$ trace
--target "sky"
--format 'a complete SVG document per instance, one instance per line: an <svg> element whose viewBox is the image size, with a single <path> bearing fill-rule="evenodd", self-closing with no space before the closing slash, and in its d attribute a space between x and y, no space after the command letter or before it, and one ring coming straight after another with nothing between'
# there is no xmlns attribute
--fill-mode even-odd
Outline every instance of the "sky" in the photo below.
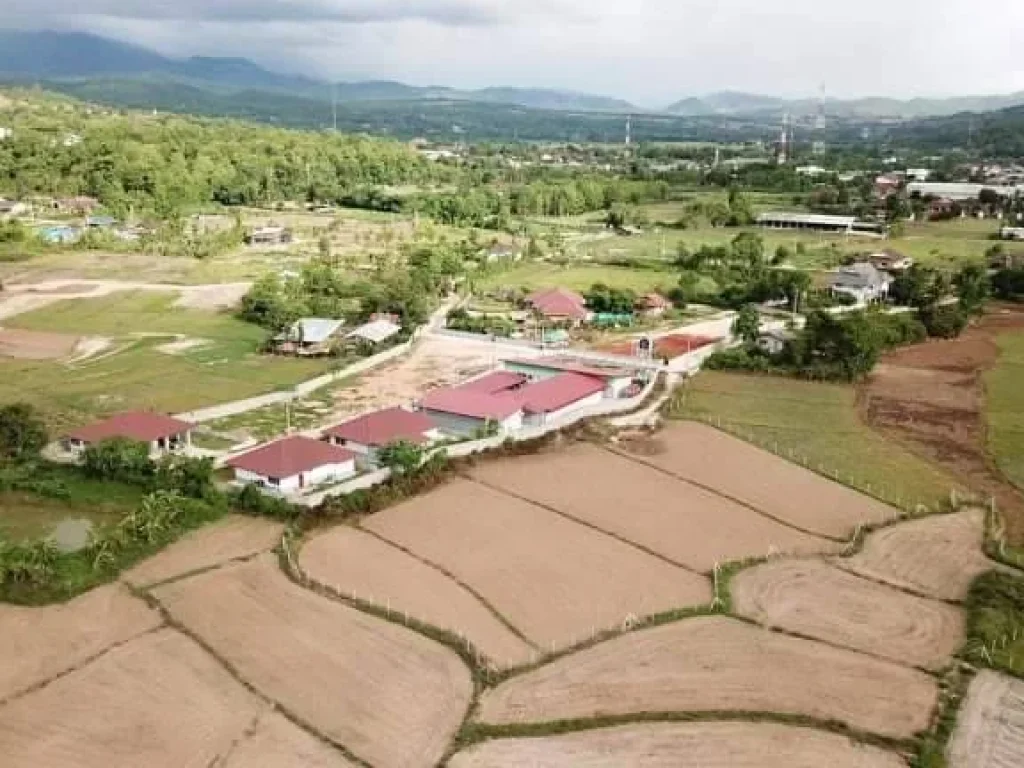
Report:
<svg viewBox="0 0 1024 768"><path fill-rule="evenodd" d="M0 26L87 31L133 42L173 56L200 55L246 56L271 68L341 80L392 79L416 85L545 87L580 90L624 98L646 107L660 107L681 98L725 90L797 97L849 98L864 96L927 97L1024 91L1024 65L1019 54L1019 30L1024 29L1024 3L1019 0L601 0L46 0L0 0Z"/></svg>

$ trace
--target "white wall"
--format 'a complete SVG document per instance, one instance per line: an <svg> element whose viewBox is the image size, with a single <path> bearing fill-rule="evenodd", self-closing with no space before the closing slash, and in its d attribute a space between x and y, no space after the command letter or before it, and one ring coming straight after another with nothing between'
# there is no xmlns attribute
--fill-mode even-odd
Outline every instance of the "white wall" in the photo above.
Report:
<svg viewBox="0 0 1024 768"><path fill-rule="evenodd" d="M343 463L324 465L302 475L301 479L299 474L280 479L278 484L272 484L269 477L241 469L235 468L235 477L237 482L244 484L257 484L265 486L268 491L275 491L285 494L295 493L301 490L309 489L328 482L337 482L353 476L356 472L354 459Z"/></svg>
<svg viewBox="0 0 1024 768"><path fill-rule="evenodd" d="M632 385L633 377L620 377L616 378L608 379L606 383L606 388L604 392L604 396L610 398L619 398Z"/></svg>
<svg viewBox="0 0 1024 768"><path fill-rule="evenodd" d="M425 409L424 412L438 424L442 433L464 437L472 437L486 426L486 420L446 413ZM521 410L499 423L499 430L503 432L513 431L522 427L524 415Z"/></svg>
<svg viewBox="0 0 1024 768"><path fill-rule="evenodd" d="M597 392L560 409L545 413L528 415L525 420L526 426L541 426L567 418L580 411L601 404L605 398L605 392Z"/></svg>

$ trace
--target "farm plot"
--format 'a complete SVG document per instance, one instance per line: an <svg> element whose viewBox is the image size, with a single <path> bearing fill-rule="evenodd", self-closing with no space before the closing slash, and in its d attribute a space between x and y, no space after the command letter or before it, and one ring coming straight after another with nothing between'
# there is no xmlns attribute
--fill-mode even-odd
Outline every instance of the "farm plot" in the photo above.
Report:
<svg viewBox="0 0 1024 768"><path fill-rule="evenodd" d="M845 723L852 728L894 738L908 738L927 727L937 696L937 683L924 673L812 641L777 634L725 617L700 617L625 635L511 680L484 694L480 702L479 721L496 724L532 723L648 712L690 712L729 711L786 713Z"/></svg>
<svg viewBox="0 0 1024 768"><path fill-rule="evenodd" d="M509 766L529 766L533 768L617 768L642 765L646 768L820 768L824 765L834 768L905 768L905 763L897 755L853 742L846 737L814 730L767 723L730 722L708 723L650 724L608 728L543 738L495 740L473 747L455 756L450 762L451 768L505 768Z"/></svg>
<svg viewBox="0 0 1024 768"><path fill-rule="evenodd" d="M347 760L338 752L297 727L283 716L275 712L268 712L261 717L254 732L233 750L224 762L218 765L223 768L354 768L355 764Z"/></svg>
<svg viewBox="0 0 1024 768"><path fill-rule="evenodd" d="M173 630L163 630L134 640L42 688L0 707L0 751L4 768L175 768L211 765L239 739L264 706L195 643Z"/></svg>
<svg viewBox="0 0 1024 768"><path fill-rule="evenodd" d="M242 678L323 735L380 768L435 765L461 721L473 691L469 672L454 653L412 632L316 595L289 582L269 554L255 560L229 566L156 589L153 594L174 616L224 658Z"/></svg>
<svg viewBox="0 0 1024 768"><path fill-rule="evenodd" d="M934 598L957 601L965 597L972 581L981 574L996 566L981 551L985 512L974 508L965 512L930 517L889 527L873 533L867 538L863 551L851 558L837 561L838 565L860 575Z"/></svg>
<svg viewBox="0 0 1024 768"><path fill-rule="evenodd" d="M957 608L936 601L915 597L847 573L818 560L784 560L752 568L738 574L731 585L734 609L737 613L766 625L890 659L900 663L934 669L945 666L961 643L964 635L963 618Z"/></svg>
<svg viewBox="0 0 1024 768"><path fill-rule="evenodd" d="M158 614L117 586L104 586L62 605L37 608L0 605L0 702L72 669L114 645L124 642L159 626L161 620Z"/></svg>
<svg viewBox="0 0 1024 768"><path fill-rule="evenodd" d="M0 357L4 357L28 360L50 360L68 357L74 351L80 337L68 334L39 332L15 329L0 329Z"/></svg>
<svg viewBox="0 0 1024 768"><path fill-rule="evenodd" d="M419 620L464 637L499 668L527 664L538 655L537 650L515 634L492 613L469 591L445 574L397 548L355 528L338 527L314 538L303 547L300 558L303 569L314 580L358 599L371 602L399 614L405 613Z"/></svg>
<svg viewBox="0 0 1024 768"><path fill-rule="evenodd" d="M191 532L158 554L140 564L123 575L122 579L133 586L140 587L156 584L242 558L273 549L279 541L283 526L269 521L239 516L232 516L216 523Z"/></svg>
<svg viewBox="0 0 1024 768"><path fill-rule="evenodd" d="M559 453L486 463L472 471L475 479L555 509L641 545L687 567L706 573L717 564L775 552L796 553L835 551L837 544L793 530L734 502L667 475L635 461L591 445L581 444Z"/></svg>
<svg viewBox="0 0 1024 768"><path fill-rule="evenodd" d="M565 647L586 639L599 630L619 627L639 617L709 602L711 595L709 580L666 563L628 545L544 509L473 482L459 481L370 517L363 526L412 551L469 585L533 642L544 649Z"/></svg>
<svg viewBox="0 0 1024 768"><path fill-rule="evenodd" d="M881 522L892 519L898 514L895 509L708 426L695 423L679 423L658 434L665 451L642 457L643 461L681 478L698 483L750 505L771 516L812 533L837 538L846 537L860 524Z"/></svg>
<svg viewBox="0 0 1024 768"><path fill-rule="evenodd" d="M1024 753L1024 681L983 669L972 682L959 714L956 728L948 750L949 768L1014 768L1021 764L1021 757Z"/></svg>

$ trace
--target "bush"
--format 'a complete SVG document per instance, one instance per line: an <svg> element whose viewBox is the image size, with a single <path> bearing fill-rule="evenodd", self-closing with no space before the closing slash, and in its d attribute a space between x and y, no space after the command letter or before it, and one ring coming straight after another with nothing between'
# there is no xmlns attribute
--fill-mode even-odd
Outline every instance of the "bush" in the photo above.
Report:
<svg viewBox="0 0 1024 768"><path fill-rule="evenodd" d="M48 435L45 425L35 409L30 405L23 403L16 403L0 408L0 459L23 460L39 454L48 441Z"/></svg>
<svg viewBox="0 0 1024 768"><path fill-rule="evenodd" d="M920 319L927 331L928 335L935 338L950 339L960 336L968 324L969 316L959 305L947 305L930 307L920 310Z"/></svg>
<svg viewBox="0 0 1024 768"><path fill-rule="evenodd" d="M57 478L42 476L35 464L20 464L0 470L0 491L17 491L29 493L53 499L66 500L71 498L71 492L65 483Z"/></svg>
<svg viewBox="0 0 1024 768"><path fill-rule="evenodd" d="M155 471L155 487L159 490L172 491L193 499L210 499L215 493L213 478L213 460L209 458L197 458L182 456L169 455L164 457L157 463Z"/></svg>
<svg viewBox="0 0 1024 768"><path fill-rule="evenodd" d="M257 486L249 484L239 489L230 491L228 495L228 504L232 509L252 516L270 518L285 521L289 521L297 517L299 512L298 508L282 499L270 496L261 491Z"/></svg>
<svg viewBox="0 0 1024 768"><path fill-rule="evenodd" d="M743 371L764 373L772 371L774 367L770 357L758 351L746 348L733 348L719 351L710 356L705 363L705 367L710 370Z"/></svg>
<svg viewBox="0 0 1024 768"><path fill-rule="evenodd" d="M145 443L123 438L112 438L86 447L83 456L83 467L86 474L97 479L118 481L133 484L147 484L154 473L155 467L149 456L149 446Z"/></svg>

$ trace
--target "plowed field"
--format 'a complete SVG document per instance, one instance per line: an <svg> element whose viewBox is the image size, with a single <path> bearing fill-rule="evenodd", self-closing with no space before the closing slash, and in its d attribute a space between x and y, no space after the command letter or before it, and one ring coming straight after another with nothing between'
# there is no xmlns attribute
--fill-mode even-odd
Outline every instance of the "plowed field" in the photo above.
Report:
<svg viewBox="0 0 1024 768"><path fill-rule="evenodd" d="M984 670L973 680L958 716L957 724L948 752L950 768L1018 768L1024 761L1024 682L995 672Z"/></svg>
<svg viewBox="0 0 1024 768"><path fill-rule="evenodd" d="M231 753L221 768L355 768L354 764L344 758L341 753L302 730L278 713L270 712L262 716L254 732L249 735Z"/></svg>
<svg viewBox="0 0 1024 768"><path fill-rule="evenodd" d="M697 618L625 635L511 680L484 694L478 718L484 723L527 723L642 712L755 711L797 714L845 723L854 728L896 738L908 738L927 727L937 696L937 684L926 674L819 643L775 634L725 617Z"/></svg>

